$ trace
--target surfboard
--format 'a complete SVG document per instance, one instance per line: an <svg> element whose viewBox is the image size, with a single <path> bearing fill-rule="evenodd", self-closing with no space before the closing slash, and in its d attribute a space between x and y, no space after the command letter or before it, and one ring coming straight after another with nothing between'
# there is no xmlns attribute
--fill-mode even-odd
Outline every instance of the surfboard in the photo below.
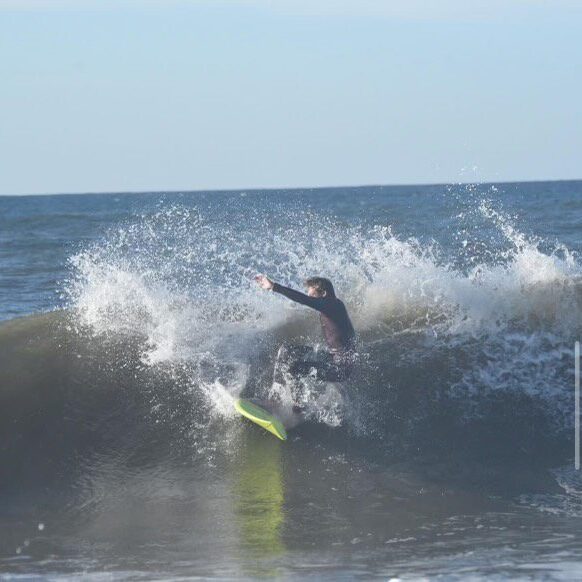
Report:
<svg viewBox="0 0 582 582"><path fill-rule="evenodd" d="M287 436L286 431L281 421L276 417L264 409L248 400L242 399L236 399L234 402L234 406L237 411L240 414L282 440L286 440Z"/></svg>

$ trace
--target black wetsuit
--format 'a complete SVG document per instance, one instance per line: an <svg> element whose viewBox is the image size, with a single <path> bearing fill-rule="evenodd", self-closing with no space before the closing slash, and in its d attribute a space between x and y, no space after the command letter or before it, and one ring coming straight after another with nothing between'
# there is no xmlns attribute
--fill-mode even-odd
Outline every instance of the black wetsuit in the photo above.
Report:
<svg viewBox="0 0 582 582"><path fill-rule="evenodd" d="M322 353L318 352L317 358L307 359L316 352L311 348L303 347L293 349L294 355L303 358L292 363L291 372L300 375L310 373L314 368L319 379L330 381L340 381L348 377L351 373L353 365L355 346L355 331L343 302L335 297L313 297L274 282L273 291L281 294L293 301L312 308L319 312L322 330L329 352Z"/></svg>

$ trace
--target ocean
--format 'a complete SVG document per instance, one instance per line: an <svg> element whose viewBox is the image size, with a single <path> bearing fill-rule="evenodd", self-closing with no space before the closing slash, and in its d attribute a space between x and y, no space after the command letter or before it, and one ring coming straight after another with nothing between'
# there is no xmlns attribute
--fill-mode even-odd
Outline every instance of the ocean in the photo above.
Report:
<svg viewBox="0 0 582 582"><path fill-rule="evenodd" d="M582 478L574 466L574 344L582 335L582 180L499 184L335 188L292 190L0 197L0 578L22 580L271 579L293 580L412 579L479 580L512 579L577 580L582 578ZM310 275L330 277L358 332L358 361L353 375L344 383L324 383L308 377L299 380L305 417L284 443L235 414L232 399L240 396L289 402L291 387L272 380L275 356L281 344L320 344L318 314L258 288L252 279L257 272L299 289Z"/></svg>

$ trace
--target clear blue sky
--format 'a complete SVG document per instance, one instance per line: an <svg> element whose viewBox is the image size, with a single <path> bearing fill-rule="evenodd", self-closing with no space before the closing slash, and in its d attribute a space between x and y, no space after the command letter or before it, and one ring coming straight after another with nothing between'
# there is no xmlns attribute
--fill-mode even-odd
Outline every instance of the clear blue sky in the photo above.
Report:
<svg viewBox="0 0 582 582"><path fill-rule="evenodd" d="M235 188L582 178L582 1L576 0L75 0L0 0L0 194Z"/></svg>

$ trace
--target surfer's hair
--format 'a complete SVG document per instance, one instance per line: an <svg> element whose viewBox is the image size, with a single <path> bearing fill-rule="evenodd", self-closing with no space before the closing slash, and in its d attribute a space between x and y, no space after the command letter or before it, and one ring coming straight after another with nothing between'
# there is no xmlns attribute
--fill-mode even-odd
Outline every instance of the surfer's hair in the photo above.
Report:
<svg viewBox="0 0 582 582"><path fill-rule="evenodd" d="M311 277L305 280L305 285L308 287L312 287L320 293L326 292L325 293L327 297L335 297L335 291L333 285L329 279L321 277Z"/></svg>

